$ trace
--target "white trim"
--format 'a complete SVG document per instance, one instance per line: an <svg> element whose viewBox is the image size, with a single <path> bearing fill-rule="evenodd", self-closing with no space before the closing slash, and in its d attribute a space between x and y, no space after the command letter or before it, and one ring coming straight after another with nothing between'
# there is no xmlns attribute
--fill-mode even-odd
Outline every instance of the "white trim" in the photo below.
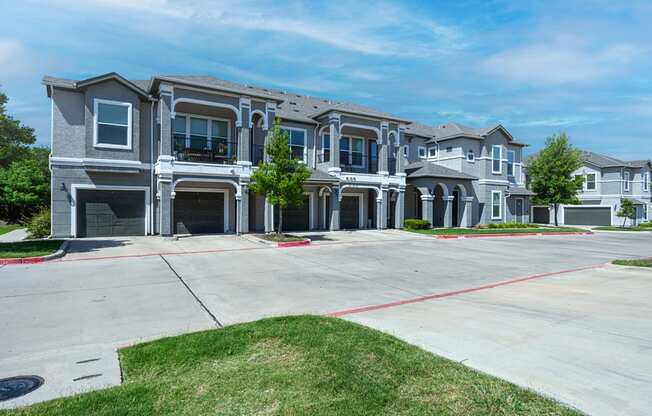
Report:
<svg viewBox="0 0 652 416"><path fill-rule="evenodd" d="M514 200L514 210L516 211L517 203L517 201L521 200L522 209L521 214L519 219L517 215L516 216L517 213L515 211L514 215L517 219L517 222L522 223L524 222L525 212L525 198L521 197L515 197Z"/></svg>
<svg viewBox="0 0 652 416"><path fill-rule="evenodd" d="M327 201L326 196L330 196L332 199L332 193L330 190L326 193L325 191L322 195L322 191L326 188L322 188L319 192L319 196L323 197L322 202L323 200L323 227L324 229L328 229L327 225L326 227L328 215L330 210L326 202Z"/></svg>
<svg viewBox="0 0 652 416"><path fill-rule="evenodd" d="M480 184L488 184L507 185L511 183L507 180L489 179L479 179L477 182Z"/></svg>
<svg viewBox="0 0 652 416"><path fill-rule="evenodd" d="M584 174L585 179L583 185L583 190L589 192L596 191L597 189L597 178L598 176L596 172L588 172ZM593 183L593 188L589 188L588 186L589 182L588 179L589 175L593 175L594 176Z"/></svg>
<svg viewBox="0 0 652 416"><path fill-rule="evenodd" d="M491 193L491 219L494 220L499 220L503 219L503 192L499 190L492 190ZM499 195L499 215L497 216L494 215L494 197L495 193Z"/></svg>
<svg viewBox="0 0 652 416"><path fill-rule="evenodd" d="M70 190L71 198L70 202L71 214L71 234L73 237L77 237L77 222L76 224L77 216L77 190L103 190L144 191L145 197L145 235L151 234L149 225L150 207L150 189L146 186L129 186L107 185L81 184L70 184Z"/></svg>
<svg viewBox="0 0 652 416"><path fill-rule="evenodd" d="M513 150L509 150L508 148L507 153L507 175L509 176L515 177L516 172L516 168L515 164L516 160L516 152ZM513 156L512 161L510 164L509 158L510 154ZM511 163L512 171L512 172L510 176L509 170L509 168Z"/></svg>
<svg viewBox="0 0 652 416"><path fill-rule="evenodd" d="M186 177L177 179L173 182L171 191L174 192L179 183L186 182L193 182L216 183L225 183L234 186L236 191L235 196L237 197L241 195L241 188L239 184L233 180L228 179L216 178L201 178Z"/></svg>
<svg viewBox="0 0 652 416"><path fill-rule="evenodd" d="M475 163L476 158L475 156L475 152L472 150L474 149L468 149L467 153L466 154L466 161L470 163ZM469 155L472 155L471 159L470 157L469 159Z"/></svg>
<svg viewBox="0 0 652 416"><path fill-rule="evenodd" d="M124 150L131 150L132 148L133 129L132 120L132 104L128 102L122 102L104 99L94 98L93 105L94 110L93 119L93 146L96 148L119 149ZM105 104L126 107L128 111L127 130L127 141L126 145L122 145L101 143L98 142L98 114L99 104ZM102 122L103 125L110 125L124 127L122 124L106 123Z"/></svg>
<svg viewBox="0 0 652 416"><path fill-rule="evenodd" d="M240 126L242 122L240 110L234 106L229 104L203 100L189 98L185 98L184 97L173 99L171 112L175 114L175 109L177 104L181 103L185 103L202 105L214 107L230 109L236 114L236 126Z"/></svg>
<svg viewBox="0 0 652 416"><path fill-rule="evenodd" d="M281 130L285 129L286 130L302 131L304 133L304 137L303 162L307 164L308 141L308 138L307 129L305 128L294 127L288 126L281 124ZM292 149L291 138L292 137L288 137L288 143Z"/></svg>
<svg viewBox="0 0 652 416"><path fill-rule="evenodd" d="M491 158L492 174L502 174L502 146L500 145L492 145L491 150ZM497 170L494 169L494 163L496 159L494 152L495 148L499 151L497 160L499 161L499 169Z"/></svg>
<svg viewBox="0 0 652 416"><path fill-rule="evenodd" d="M151 164L138 161L111 159L81 158L57 157L50 157L50 165L67 166L75 166L79 167L92 166L117 167L143 169L151 169Z"/></svg>
<svg viewBox="0 0 652 416"><path fill-rule="evenodd" d="M382 141L381 131L379 129L372 126L363 125L352 123L342 123L339 127L339 135L342 136L342 129L345 127L349 127L362 129L374 131L377 135L377 140Z"/></svg>
<svg viewBox="0 0 652 416"><path fill-rule="evenodd" d="M315 223L314 212L316 207L315 202L315 197L314 192L310 191L304 191L303 194L309 196L309 230L313 230L317 227L315 227Z"/></svg>
<svg viewBox="0 0 652 416"><path fill-rule="evenodd" d="M629 192L631 188L630 184L631 176L630 172L629 171L625 171L624 173L623 171L623 191L625 191Z"/></svg>
<svg viewBox="0 0 652 416"><path fill-rule="evenodd" d="M331 148L330 144L331 138L330 132L322 132L320 133L321 147L321 151L322 159L320 163L325 163L330 162L330 158L332 157L331 152L330 153ZM325 152L326 149L324 145L324 140L326 135L330 136L329 137L329 144L328 148L329 154L329 159L328 161L324 160ZM323 128L319 130L321 131Z"/></svg>
<svg viewBox="0 0 652 416"><path fill-rule="evenodd" d="M644 172L642 173L643 189L645 192L649 191L650 180L649 177L649 172Z"/></svg>
<svg viewBox="0 0 652 416"><path fill-rule="evenodd" d="M364 193L352 192L344 194L341 191L340 196L340 202L343 197L349 196L354 197L358 197L359 211L359 220L358 229L365 229L364 218ZM341 207L339 212L341 217L342 212ZM341 218L340 223L341 225Z"/></svg>
<svg viewBox="0 0 652 416"><path fill-rule="evenodd" d="M173 188L173 193L180 192L197 192L216 193L220 193L224 194L223 221L223 227L224 233L230 233L230 214L229 210L230 194L229 189L205 188L183 188ZM174 202L171 203L174 204Z"/></svg>
<svg viewBox="0 0 652 416"><path fill-rule="evenodd" d="M565 225L565 209L568 208L609 208L610 212L610 225L613 225L614 221L614 206L610 204L573 205L563 204L565 205L560 205L560 209L558 213L561 217L559 221L560 224ZM550 209L551 213L554 216L554 210ZM554 222L554 217L553 219Z"/></svg>
<svg viewBox="0 0 652 416"><path fill-rule="evenodd" d="M343 139L348 139L349 145L348 151L349 157L349 165L352 167L361 168L365 168L365 157L366 153L365 150L367 146L367 141L365 137L359 136L344 135L340 135L337 145L338 152L341 154L342 151L340 147L340 141ZM352 147L353 139L357 139L362 140L362 145L361 160L362 164L358 165L354 165L352 162L353 158L353 154ZM340 164L342 161L340 158ZM354 153L359 153L358 151Z"/></svg>
<svg viewBox="0 0 652 416"><path fill-rule="evenodd" d="M262 111L258 109L251 111L250 109L249 120L249 127L252 128L253 126L253 115L258 114L262 116L263 123L263 127L266 131L268 128L268 124L267 115Z"/></svg>
<svg viewBox="0 0 652 416"><path fill-rule="evenodd" d="M429 146L427 149L427 158L430 159L435 159L437 158L439 154L439 150L437 145L432 145L434 146ZM433 150L434 148L435 152L434 156L431 155L431 150Z"/></svg>
<svg viewBox="0 0 652 416"><path fill-rule="evenodd" d="M427 147L425 146L418 146L418 154L417 154L419 159L426 159L427 157ZM422 149L423 151L423 156L421 153Z"/></svg>

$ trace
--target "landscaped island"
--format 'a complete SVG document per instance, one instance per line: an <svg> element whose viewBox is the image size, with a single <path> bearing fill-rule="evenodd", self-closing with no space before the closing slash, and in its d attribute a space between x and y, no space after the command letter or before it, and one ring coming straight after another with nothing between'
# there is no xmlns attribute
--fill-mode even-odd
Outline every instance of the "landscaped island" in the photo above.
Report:
<svg viewBox="0 0 652 416"><path fill-rule="evenodd" d="M340 319L309 316L269 319L150 342L121 350L120 357L124 378L121 386L39 404L20 410L0 412L1 415L136 415L375 415L577 415L581 414L535 393L473 370L463 365L431 354L388 335Z"/></svg>
<svg viewBox="0 0 652 416"><path fill-rule="evenodd" d="M561 233L568 233L589 232L584 229L569 227L554 227L544 226L537 224L509 223L502 223L490 224L487 226L477 226L473 228L430 228L430 222L423 220L405 220L405 230L422 234L441 235L455 235L478 234L507 234L552 233L556 234Z"/></svg>

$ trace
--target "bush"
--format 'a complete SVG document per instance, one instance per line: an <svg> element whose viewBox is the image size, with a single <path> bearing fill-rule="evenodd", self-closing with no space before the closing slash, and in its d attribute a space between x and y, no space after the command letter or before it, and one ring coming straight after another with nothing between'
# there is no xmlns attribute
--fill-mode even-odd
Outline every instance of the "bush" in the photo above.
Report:
<svg viewBox="0 0 652 416"><path fill-rule="evenodd" d="M639 227L648 228L652 228L652 221L647 221L649 222L645 222L638 225Z"/></svg>
<svg viewBox="0 0 652 416"><path fill-rule="evenodd" d="M431 225L429 221L421 219L406 219L404 222L404 227L407 229L427 229L431 227Z"/></svg>
<svg viewBox="0 0 652 416"><path fill-rule="evenodd" d="M44 209L37 214L32 217L27 225L27 229L29 232L31 238L45 238L50 236L50 209Z"/></svg>
<svg viewBox="0 0 652 416"><path fill-rule="evenodd" d="M489 228L496 229L504 229L525 228L538 228L538 226L530 224L524 223L510 222L507 222L503 223L490 223L486 226Z"/></svg>

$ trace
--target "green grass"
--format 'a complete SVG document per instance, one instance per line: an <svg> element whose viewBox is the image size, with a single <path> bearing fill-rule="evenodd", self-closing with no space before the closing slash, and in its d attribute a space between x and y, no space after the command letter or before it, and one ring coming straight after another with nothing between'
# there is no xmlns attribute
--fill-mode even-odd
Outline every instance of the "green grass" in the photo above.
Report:
<svg viewBox="0 0 652 416"><path fill-rule="evenodd" d="M630 231L634 232L643 231L652 231L652 228L648 227L630 227L608 226L598 226L600 227L596 227L592 228L595 230L610 231Z"/></svg>
<svg viewBox="0 0 652 416"><path fill-rule="evenodd" d="M51 254L58 250L62 243L62 240L24 240L26 241L7 243L0 243L0 258L18 258L42 256Z"/></svg>
<svg viewBox="0 0 652 416"><path fill-rule="evenodd" d="M272 233L268 234L264 234L259 237L268 241L279 242L287 242L302 241L306 238L303 237L286 234L277 235L276 233Z"/></svg>
<svg viewBox="0 0 652 416"><path fill-rule="evenodd" d="M618 265L627 266L648 267L652 267L652 258L647 258L643 259L623 260L616 260L612 261L613 264Z"/></svg>
<svg viewBox="0 0 652 416"><path fill-rule="evenodd" d="M21 228L23 228L24 227L18 224L9 224L7 225L0 225L0 235L5 234L11 231Z"/></svg>
<svg viewBox="0 0 652 416"><path fill-rule="evenodd" d="M512 229L506 228L439 228L423 230L419 230L405 229L408 231L424 234L435 235L453 235L476 234L500 234L523 233L570 232L585 232L586 230L576 228L564 227L538 227L534 228L516 228Z"/></svg>
<svg viewBox="0 0 652 416"><path fill-rule="evenodd" d="M125 381L121 386L56 400L13 411L0 411L0 415L42 415L46 416L111 415L317 415L579 415L579 413L530 391L431 354L388 335L340 319L309 316L269 319L145 343L119 351Z"/></svg>

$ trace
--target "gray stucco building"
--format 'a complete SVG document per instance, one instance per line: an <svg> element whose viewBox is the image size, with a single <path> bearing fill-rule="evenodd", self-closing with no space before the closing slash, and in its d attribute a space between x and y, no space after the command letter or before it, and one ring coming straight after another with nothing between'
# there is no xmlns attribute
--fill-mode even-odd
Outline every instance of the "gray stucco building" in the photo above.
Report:
<svg viewBox="0 0 652 416"><path fill-rule="evenodd" d="M475 129L452 123L433 128L359 105L270 89L243 85L205 76L154 76L147 80L127 80L115 72L83 80L70 80L46 76L43 81L52 104L52 235L59 237L126 235L249 232L273 231L276 220L274 207L248 189L252 172L264 157L264 143L274 118L279 118L290 139L293 154L312 168L312 175L305 185L305 205L288 209L284 218L288 230L377 228L402 227L405 218L424 218L436 226L472 226L479 223L514 221L529 222L530 194L523 186L522 147L503 126Z"/></svg>

